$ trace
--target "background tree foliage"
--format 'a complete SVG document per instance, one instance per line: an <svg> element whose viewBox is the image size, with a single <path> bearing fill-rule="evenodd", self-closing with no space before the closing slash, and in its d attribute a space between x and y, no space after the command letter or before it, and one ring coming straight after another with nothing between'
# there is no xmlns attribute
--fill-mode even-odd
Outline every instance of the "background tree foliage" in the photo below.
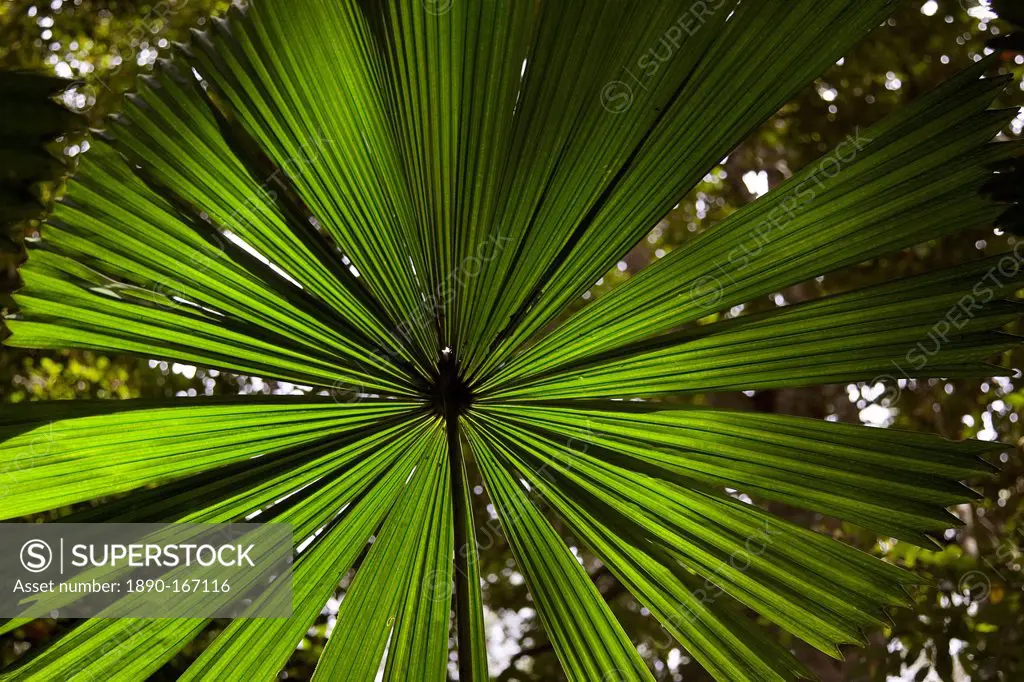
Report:
<svg viewBox="0 0 1024 682"><path fill-rule="evenodd" d="M1024 389L1020 380L908 382L894 378L885 383L714 395L713 405L939 433L952 439L977 438L1015 444L998 475L984 486L984 502L956 509L965 526L947 533L942 547L930 552L773 502L763 507L917 571L931 582L915 592L916 610L894 610L890 628L875 634L869 649L848 649L846 661L838 663L796 641L787 641L824 680L882 680L890 676L921 680L1024 680L1024 578L1020 548L1024 543ZM856 131L931 88L977 58L994 38L1004 69L1016 71L1019 83L996 105L1021 106L1024 94L1019 86L1024 60L1005 37L1011 26L972 0L913 0L781 111L723 161L648 237L584 296L583 306L653 260L693 238ZM156 2L46 1L0 3L0 68L32 68L83 81L64 94L64 102L96 128L119 107L122 93L192 29L228 7L228 2L183 0ZM138 359L76 351L54 353L3 348L0 358L1 402L90 397L118 399L152 396L290 392L290 385ZM492 670L502 680L560 680L559 664L546 639L496 519L478 529ZM951 237L841 271L733 309L729 315L746 314L1006 251L1019 237L999 228ZM584 561L608 602L663 680L708 679L606 570L584 551ZM331 602L289 664L288 678L307 679L332 627L338 603ZM0 659L6 664L67 628L66 622L38 621L0 639ZM216 623L161 671L160 678L174 679L225 624ZM70 159L87 149L88 141L69 137L57 146ZM1023 112L1003 134L1019 138L1024 122ZM492 519L478 494L477 519ZM1009 364L1024 366L1019 348ZM44 200L54 188L41 188Z"/></svg>

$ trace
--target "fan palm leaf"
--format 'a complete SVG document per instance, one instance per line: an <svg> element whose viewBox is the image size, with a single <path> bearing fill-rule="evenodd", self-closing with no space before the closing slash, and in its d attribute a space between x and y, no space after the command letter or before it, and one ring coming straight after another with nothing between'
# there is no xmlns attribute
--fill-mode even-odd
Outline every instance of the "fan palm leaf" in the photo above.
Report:
<svg viewBox="0 0 1024 682"><path fill-rule="evenodd" d="M1 460L11 472L0 516L12 518L100 498L111 500L72 511L71 521L274 521L293 524L295 539L295 611L289 619L232 621L184 674L185 679L274 679L349 569L356 567L315 679L446 679L453 610L460 680L488 680L472 484L480 476L558 659L570 680L651 680L646 664L554 524L556 517L712 675L721 680L790 680L811 674L750 612L833 656L885 621L887 607L905 606L914 575L732 497L734 491L815 511L917 544L957 522L945 508L975 498L962 481L985 475L1000 446L788 417L685 406L675 395L873 380L905 364L907 377L985 376L1005 371L987 362L1019 342L1001 330L1019 317L1020 259L1012 254L736 319L709 315L832 270L996 220L1003 210L980 196L995 164L1019 152L1019 144L990 142L1015 113L988 110L1007 80L980 78L991 63L983 61L822 157L776 189L576 313L564 312L738 143L895 9L891 0L722 0L683 7L667 2L315 1L234 8L147 76L90 150L23 269L8 345L131 353L309 386L309 395L13 404L0 414ZM207 625L201 620L87 620L2 679L143 678L157 670ZM941 329L941 341L908 364L907 353Z"/></svg>

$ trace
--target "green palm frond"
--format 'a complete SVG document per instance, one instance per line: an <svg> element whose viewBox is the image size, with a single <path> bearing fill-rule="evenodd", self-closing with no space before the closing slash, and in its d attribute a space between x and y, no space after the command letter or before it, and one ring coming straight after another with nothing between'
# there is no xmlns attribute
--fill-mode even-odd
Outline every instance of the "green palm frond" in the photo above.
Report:
<svg viewBox="0 0 1024 682"><path fill-rule="evenodd" d="M998 164L1019 163L1020 144L991 142L1016 112L988 110L1007 79L982 77L991 63L984 60L821 157L781 186L570 316L566 311L726 154L895 9L890 0L723 0L681 9L677 2L314 0L300 3L257 2L216 21L146 77L85 156L24 268L8 346L122 352L299 384L308 395L8 404L0 415L1 464L19 468L0 504L2 519L71 506L65 521L278 521L292 524L296 537L294 614L288 619L238 619L226 626L185 673L184 679L274 680L346 573L356 568L314 678L328 680L446 680L452 630L461 680L489 680L472 490L481 479L551 643L569 680L645 680L653 675L557 528L564 527L718 680L792 680L812 675L752 613L832 656L886 622L886 608L905 606L914 575L736 499L736 492L817 512L919 545L957 522L945 509L977 497L963 482L986 475L1001 446L789 417L693 407L672 399L677 395L876 380L898 368L908 377L986 376L1007 371L989 362L1020 342L1003 330L1020 316L1020 255L1010 254L760 313L728 318L721 311L824 273L997 220L1008 208L983 197ZM1 679L140 679L152 674L206 628L206 620L93 620L84 622Z"/></svg>

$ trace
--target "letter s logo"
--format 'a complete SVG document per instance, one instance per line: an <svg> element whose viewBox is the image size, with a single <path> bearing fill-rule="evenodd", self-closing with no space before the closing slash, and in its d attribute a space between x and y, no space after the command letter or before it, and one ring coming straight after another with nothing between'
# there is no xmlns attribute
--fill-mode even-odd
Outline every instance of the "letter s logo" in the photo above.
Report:
<svg viewBox="0 0 1024 682"><path fill-rule="evenodd" d="M48 568L52 562L52 552L48 544L42 540L34 539L27 542L22 546L20 554L20 560L25 569L31 572L36 573L42 572Z"/></svg>

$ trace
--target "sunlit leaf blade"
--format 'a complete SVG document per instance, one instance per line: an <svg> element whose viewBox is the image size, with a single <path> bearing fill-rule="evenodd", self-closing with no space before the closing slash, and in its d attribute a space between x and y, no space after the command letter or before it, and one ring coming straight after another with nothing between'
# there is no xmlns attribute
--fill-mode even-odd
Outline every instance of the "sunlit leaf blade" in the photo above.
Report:
<svg viewBox="0 0 1024 682"><path fill-rule="evenodd" d="M509 469L509 454L504 445L477 427L469 427L468 434L487 489L531 593L546 631L570 680L616 679L627 680L647 680L653 678L585 571L526 494L526 490Z"/></svg>
<svg viewBox="0 0 1024 682"><path fill-rule="evenodd" d="M976 495L958 481L985 476L992 470L979 456L997 454L1006 446L976 442L959 443L924 434L893 432L880 440L871 428L800 418L723 410L670 408L637 404L633 411L617 409L610 403L585 405L493 407L486 411L512 423L524 425L548 439L569 437L574 446L607 458L622 459L622 465L686 485L702 484L815 510L912 542L922 543L924 532L945 529L955 520L944 508L975 499Z"/></svg>
<svg viewBox="0 0 1024 682"><path fill-rule="evenodd" d="M1004 270L1007 255L755 314L736 315L741 304L809 278L1008 215L980 192L1020 146L990 142L1009 114L986 110L1006 80L979 78L992 64L986 59L855 138L560 324L554 321L749 133L881 21L898 4L887 0L728 0L681 9L676 1L434 2L314 0L235 7L158 64L92 146L32 252L10 323L13 347L120 352L294 383L306 394L139 401L69 401L7 406L0 417L3 519L57 509L60 521L283 522L295 530L295 609L291 619L236 620L219 631L185 675L186 679L274 679L342 584L341 609L315 673L318 680L445 680L454 636L460 680L489 680L481 583L473 490L479 474L558 660L572 680L648 680L652 673L581 564L598 560L715 679L791 680L810 674L775 638L780 629L833 656L886 622L886 608L905 605L913 575L762 510L765 500L807 509L917 544L956 522L945 509L975 497L961 482L983 476L999 446L769 415L684 407L678 395L862 381L898 390L903 379L1010 373L987 362L1020 342L1003 331L1020 317L1020 268ZM88 621L32 655L3 679L140 678L150 676L211 624L205 621ZM577 542L569 549L555 527L567 527Z"/></svg>
<svg viewBox="0 0 1024 682"><path fill-rule="evenodd" d="M1014 113L984 111L1006 80L977 81L980 68L975 66L885 121L846 141L763 198L747 206L682 249L673 252L575 316L504 370L503 375L520 374L637 341L839 267L973 226L989 225L1004 209L982 199L977 192L992 175L988 165L1015 152L1016 144L986 144Z"/></svg>
<svg viewBox="0 0 1024 682"><path fill-rule="evenodd" d="M372 339L376 344L389 343L388 328L371 301L366 299L360 283L349 267L340 262L334 245L315 226L308 215L290 212L286 194L287 170L322 165L332 142L320 137L313 139L282 169L253 169L235 156L204 99L202 86L185 69L162 62L154 75L143 80L138 91L127 100L124 115L116 118L107 132L111 145L127 158L156 193L167 196L183 214L182 218L221 250L240 245L258 255L258 276L273 283L297 282L308 295L301 296L291 287L282 287L294 298L307 299L307 305L317 306L319 317L337 316L337 322ZM112 186L100 177L94 188L97 194ZM201 166L188 162L196 157L210 160Z"/></svg>
<svg viewBox="0 0 1024 682"><path fill-rule="evenodd" d="M521 81L529 45L535 34L540 7L534 3L471 2L413 3L391 0L369 15L384 54L389 111L407 172L408 191L415 207L417 252L423 254L423 268L416 273L427 295L418 317L430 318L435 307L440 315L436 323L443 344L469 350L475 342L468 325L473 325L478 287L487 285L477 276L507 245L509 228L495 224L495 214L509 187L503 180L513 136L512 125L519 110Z"/></svg>
<svg viewBox="0 0 1024 682"><path fill-rule="evenodd" d="M196 217L189 219L130 173L118 156L99 142L86 158L64 202L58 206L47 228L47 251L40 251L21 272L26 283L18 298L22 313L32 320L10 320L11 329L20 329L15 345L31 339L34 345L60 347L68 344L133 351L145 344L154 349L164 344L163 355L250 372L292 376L299 382L359 387L366 391L409 392L408 381L385 354L370 358L369 346L341 318L332 319L331 308L280 278L228 237ZM83 331L81 327L119 329L122 336ZM119 199L129 190L135 193L129 209ZM322 368L317 374L309 373L317 364ZM289 355L300 363L286 364Z"/></svg>
<svg viewBox="0 0 1024 682"><path fill-rule="evenodd" d="M489 681L486 636L481 589L480 560L480 548L477 541L471 490L466 461L463 455L462 438L457 423L448 425L448 442L450 466L457 466L462 470L453 474L453 526L455 541L454 569L456 620L458 649L457 653L460 679L482 682Z"/></svg>
<svg viewBox="0 0 1024 682"><path fill-rule="evenodd" d="M157 670L180 649L201 633L207 622L202 619L90 619L81 624L22 667L0 674L0 679L21 682L47 682L55 679L73 679L77 676L85 678L108 679L121 674L127 679L145 679Z"/></svg>
<svg viewBox="0 0 1024 682"><path fill-rule="evenodd" d="M412 446L405 442L406 452L391 453L385 466L369 472L358 467L335 485L321 488L301 499L302 504L281 505L270 514L276 522L290 524L302 550L295 559L296 614L287 619L238 620L218 637L186 678L196 675L217 675L224 665L239 671L239 662L228 654L248 650L256 643L263 643L266 656L249 661L256 679L273 678L336 587L340 579L364 549L368 538L391 507L406 481L422 445ZM145 679L203 629L207 622L199 619L149 620L127 619L110 620L96 619L87 621L24 666L2 678L17 680L52 679L45 676L62 673L71 678L75 673L100 678L123 674ZM218 520L210 511L197 513L192 520L206 522ZM253 501L245 498L235 510L235 516L248 511ZM146 647L146 655L140 656L134 649ZM401 463L391 465L398 454ZM384 472L383 478L375 486L374 482Z"/></svg>
<svg viewBox="0 0 1024 682"><path fill-rule="evenodd" d="M534 147L542 168L521 165L519 173L529 173L537 203L522 205L521 193L513 195L516 223L529 230L527 250L504 265L515 269L502 289L484 337L489 340L502 328L506 333L500 351L479 359L492 367L595 282L740 140L883 19L896 5L884 0L821 3L810 0L770 0L754 3L719 2L683 9L676 3L599 3L600 12L585 3L543 3L542 27L555 32L567 22L575 40L535 41L538 76L532 79L527 63L522 124L565 131L561 137ZM561 75L558 87L569 99L530 91L553 86L551 72ZM591 21L597 25L596 34L587 36ZM555 258L547 257L554 247L561 249ZM551 117L562 127L544 124ZM574 49L561 55L570 43Z"/></svg>
<svg viewBox="0 0 1024 682"><path fill-rule="evenodd" d="M558 444L536 438L523 431L487 419L486 424L508 442L522 443L518 448L562 479L559 484L575 491L580 501L601 503L606 518L626 520L635 527L632 541L658 545L681 563L754 610L823 651L838 657L841 644L864 643L863 629L884 623L883 606L907 605L902 586L915 580L912 576L852 548L779 519L759 509L694 486L686 488L584 453L566 453Z"/></svg>
<svg viewBox="0 0 1024 682"><path fill-rule="evenodd" d="M280 520L291 523L300 548L316 540L347 506L386 471L388 480L398 478L373 496L371 504L360 507L358 518L364 519L363 512L384 513L393 500L394 484L405 481L415 460L405 453L416 453L430 423L422 417L414 421L406 419L387 429L383 421L375 432L364 438L348 437L352 442L343 445L344 438L294 448L262 458L254 466L251 459L135 492L92 508L82 509L63 518L62 522L185 522L206 523ZM364 521L347 520L343 522L345 538L360 534ZM314 569L299 561L296 581L299 587L315 587L306 583L307 570ZM317 589L335 588L340 575L320 576ZM0 625L0 632L8 632L25 623L25 619L14 619ZM242 639L260 634L259 620L247 626L238 625L248 633ZM51 442L49 428L33 440L39 447ZM360 552L362 544L345 544L346 552ZM218 640L216 647L230 646L230 637ZM290 620L289 628L296 628L301 615ZM281 640L275 640L276 651L281 651ZM323 556L319 548L308 556ZM334 563L335 554L329 554L325 560ZM275 659L261 661L262 669Z"/></svg>
<svg viewBox="0 0 1024 682"><path fill-rule="evenodd" d="M273 678L284 665L344 576L362 553L368 540L401 497L420 448L414 447L402 455L402 464L393 466L380 481L367 490L365 485L355 491L363 496L350 500L340 519L328 526L315 529L316 535L308 546L300 553L294 576L296 591L294 596L295 614L287 620L236 620L212 643L186 672L182 680L213 679L233 675L255 680ZM262 652L260 657L248 657L246 653L255 650Z"/></svg>
<svg viewBox="0 0 1024 682"><path fill-rule="evenodd" d="M651 545L630 544L624 532L632 529L602 513L590 513L546 477L543 468L538 471L519 459L517 468L544 499L552 504L576 536L598 554L616 577L650 610L670 635L684 646L716 678L780 680L810 677L805 668L750 620L726 604L726 599L710 597L708 584L686 573L663 551Z"/></svg>
<svg viewBox="0 0 1024 682"><path fill-rule="evenodd" d="M1000 299L1024 283L1024 269L998 272L1003 255L940 273L899 280L870 288L777 309L771 312L720 321L601 354L530 380L504 381L509 388L487 393L488 383L480 390L488 400L586 398L598 395L617 397L752 389L858 381L876 381L882 377L989 376L994 369L983 361L1020 343L1018 339L998 331L1021 316L1021 303Z"/></svg>
<svg viewBox="0 0 1024 682"><path fill-rule="evenodd" d="M0 459L6 472L17 472L6 477L7 493L0 504L0 517L8 519L66 504L132 490L148 483L165 483L173 479L265 455L299 445L306 445L355 433L387 417L410 411L411 406L394 403L339 405L328 398L316 400L285 400L269 401L209 400L196 404L178 404L123 411L113 414L45 422L7 440ZM26 422L38 407L31 402L6 408Z"/></svg>
<svg viewBox="0 0 1024 682"><path fill-rule="evenodd" d="M424 444L404 494L389 515L360 568L342 603L335 628L336 635L330 639L314 675L314 679L341 680L360 680L374 678L387 648L386 679L406 679L404 675L419 679L441 679L446 667L451 587L452 528L451 524L448 462L443 431L438 428Z"/></svg>
<svg viewBox="0 0 1024 682"><path fill-rule="evenodd" d="M384 104L384 94L378 79L380 57L376 54L368 22L355 0L333 3L318 0L296 7L272 4L253 4L244 12L233 10L229 21L214 20L212 36L197 34L189 48L196 68L220 106L246 130L283 173L321 226L348 258L389 315L389 332L411 337L422 359L433 360L438 351L436 336L428 326L406 324L421 308L415 271L423 272L422 254L416 247L412 207ZM315 163L308 163L311 144L317 145Z"/></svg>

